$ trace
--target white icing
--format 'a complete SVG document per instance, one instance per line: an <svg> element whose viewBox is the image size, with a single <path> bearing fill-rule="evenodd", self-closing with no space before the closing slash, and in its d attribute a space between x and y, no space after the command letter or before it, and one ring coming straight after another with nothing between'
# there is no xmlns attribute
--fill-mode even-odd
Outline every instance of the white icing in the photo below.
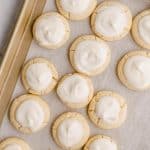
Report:
<svg viewBox="0 0 150 150"><path fill-rule="evenodd" d="M21 148L22 147L17 144L11 144L7 145L4 149L5 150L24 150Z"/></svg>
<svg viewBox="0 0 150 150"><path fill-rule="evenodd" d="M146 15L148 16L145 16L142 18L141 19L139 22L139 25L138 26L140 35L145 42L149 44L150 44L150 15Z"/></svg>
<svg viewBox="0 0 150 150"><path fill-rule="evenodd" d="M130 84L136 88L140 89L144 89L150 86L150 59L149 57L137 55L138 56L133 56L129 58L128 59L125 64L124 67L124 73L126 78Z"/></svg>
<svg viewBox="0 0 150 150"><path fill-rule="evenodd" d="M76 14L81 13L85 13L83 12L88 11L89 8L91 3L91 0L61 0L61 5L64 10L68 12Z"/></svg>
<svg viewBox="0 0 150 150"><path fill-rule="evenodd" d="M26 78L28 83L31 88L38 91L41 90L45 89L49 86L52 81L52 73L49 67L46 63L35 63L31 65L30 65L27 70L26 73Z"/></svg>
<svg viewBox="0 0 150 150"><path fill-rule="evenodd" d="M101 34L105 36L110 37L117 36L123 33L125 28L129 25L128 24L129 19L126 13L121 6L116 4L112 4L112 5L104 7L101 7L99 10L97 16L96 14L95 27L96 31Z"/></svg>
<svg viewBox="0 0 150 150"><path fill-rule="evenodd" d="M104 139L98 139L92 142L89 147L89 150L117 150L117 145L113 142L109 141L111 140L106 139L102 138Z"/></svg>
<svg viewBox="0 0 150 150"><path fill-rule="evenodd" d="M88 83L85 78L79 75L75 74L73 75L72 75L66 78L58 87L57 92L60 97L65 101L69 103L69 102L72 103L79 103L88 101L88 97L90 93L90 88L88 84Z"/></svg>
<svg viewBox="0 0 150 150"><path fill-rule="evenodd" d="M119 119L119 116L121 108L119 103L117 99L116 101L116 98L111 96L103 96L103 98L102 96L96 104L96 110L95 110L98 117L102 119L107 122L111 122L110 123L115 121Z"/></svg>
<svg viewBox="0 0 150 150"><path fill-rule="evenodd" d="M84 135L84 130L82 122L74 118L69 118L67 119L66 119L62 122L58 128L57 134L60 142L66 147L68 147L66 148L72 147L80 142Z"/></svg>
<svg viewBox="0 0 150 150"><path fill-rule="evenodd" d="M104 42L100 42L95 40L83 40L85 41L81 41L77 46L75 51L74 60L77 67L81 72L90 73L91 73L96 70L101 68L106 63L108 58L106 57L108 56L110 52L108 47Z"/></svg>
<svg viewBox="0 0 150 150"><path fill-rule="evenodd" d="M23 102L18 108L16 112L16 119L19 123L20 125L21 123L21 126L31 129L33 131L34 131L38 130L41 126L44 120L44 114L45 116L43 108L35 101L31 99L28 100Z"/></svg>
<svg viewBox="0 0 150 150"><path fill-rule="evenodd" d="M48 16L42 16L44 17L40 18L40 20L36 25L36 31L35 31L37 39L39 40L42 45L47 45L47 46L51 45L55 45L59 43L64 40L65 35L66 31L66 28L64 23L63 20L59 17L55 15L50 15Z"/></svg>

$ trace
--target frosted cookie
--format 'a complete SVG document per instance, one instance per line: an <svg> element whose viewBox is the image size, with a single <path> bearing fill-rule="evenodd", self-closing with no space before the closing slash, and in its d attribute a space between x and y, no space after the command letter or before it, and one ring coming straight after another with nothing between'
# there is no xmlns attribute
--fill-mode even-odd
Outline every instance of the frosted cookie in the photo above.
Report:
<svg viewBox="0 0 150 150"><path fill-rule="evenodd" d="M91 21L91 26L94 33L103 39L107 41L113 41L118 40L124 37L129 31L131 27L132 23L132 16L130 11L128 7L125 5L117 1L109 0L111 1L105 1L99 4L95 10L92 16Z"/></svg>
<svg viewBox="0 0 150 150"><path fill-rule="evenodd" d="M104 41L97 37L93 35L85 35L76 39L73 43L70 48L69 57L70 55L70 61L73 67L76 71L84 74L90 76L92 76L100 74L106 69L110 61L111 55L111 54L110 50L108 46Z"/></svg>
<svg viewBox="0 0 150 150"><path fill-rule="evenodd" d="M39 45L45 48L52 49L56 49L64 45L69 38L70 32L70 28L68 23L66 19L58 13L56 12L50 12L42 15L38 18L37 19L34 24L33 29L33 36L35 40L36 40Z"/></svg>
<svg viewBox="0 0 150 150"><path fill-rule="evenodd" d="M88 124L84 117L80 114L76 112L68 112L63 114L57 118L53 125L52 130L53 137L56 142L62 149L69 150L74 150L82 148L83 145L85 144L89 137L90 131Z"/></svg>
<svg viewBox="0 0 150 150"><path fill-rule="evenodd" d="M16 137L12 137L5 139L0 142L0 150L31 150L31 149L27 143L25 142L23 142L25 141L21 139Z"/></svg>
<svg viewBox="0 0 150 150"><path fill-rule="evenodd" d="M117 143L116 145L115 141L113 141L110 137L102 135L97 135L92 137L91 137L85 145L83 150L115 150L119 149L117 147Z"/></svg>
<svg viewBox="0 0 150 150"><path fill-rule="evenodd" d="M101 91L97 93L91 101L89 105L88 112L90 118L92 122L100 128L105 129L111 129L116 128L122 125L126 118L127 110L127 105L123 97L116 93L109 91Z"/></svg>
<svg viewBox="0 0 150 150"><path fill-rule="evenodd" d="M58 79L58 74L56 69L54 65L48 60L44 58L35 58L30 60L29 60L24 66L22 70L22 81L25 88L29 93L40 95L44 95L49 93L50 91L54 89L57 83Z"/></svg>
<svg viewBox="0 0 150 150"><path fill-rule="evenodd" d="M89 103L93 96L93 93L94 91L92 82L88 77L78 73L73 73L75 74L69 74L64 76L60 81L57 88L57 93L60 98L68 107L75 108L80 108L85 107Z"/></svg>
<svg viewBox="0 0 150 150"><path fill-rule="evenodd" d="M56 4L58 9L60 13L68 19L75 20L81 20L86 18L91 15L91 14L95 8L97 4L97 0L56 0Z"/></svg>
<svg viewBox="0 0 150 150"><path fill-rule="evenodd" d="M18 130L24 133L28 134L36 132L40 130L45 127L48 123L50 116L50 112L48 104L42 99L39 97L34 95L28 94L27 95L23 95L17 98L12 102L9 113L9 116L11 124Z"/></svg>
<svg viewBox="0 0 150 150"><path fill-rule="evenodd" d="M132 30L132 35L134 39L137 44L144 48L150 49L150 9L146 10L142 12L135 17L133 21Z"/></svg>
<svg viewBox="0 0 150 150"><path fill-rule="evenodd" d="M120 61L119 61L117 69L117 73L120 80L127 88L134 90L145 90L150 88L150 52L146 51L131 51L124 55Z"/></svg>

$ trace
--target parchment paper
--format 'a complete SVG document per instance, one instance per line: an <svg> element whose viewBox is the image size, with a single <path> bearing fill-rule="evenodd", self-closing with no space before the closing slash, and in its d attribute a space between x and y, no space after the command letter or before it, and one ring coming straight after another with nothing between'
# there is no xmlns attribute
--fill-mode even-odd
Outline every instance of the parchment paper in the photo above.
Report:
<svg viewBox="0 0 150 150"><path fill-rule="evenodd" d="M110 136L117 141L120 150L150 150L150 90L143 92L134 92L128 89L121 84L116 75L116 65L121 56L122 56L128 51L140 49L134 42L129 33L129 35L119 41L113 42L108 43L111 49L112 53L112 59L110 64L106 71L102 74L96 77L92 78L94 86L96 92L100 90L111 90L115 91L119 93L126 98L128 106L128 114L126 122L121 127L117 129L107 130L102 130L96 127L88 118L86 114L86 109L75 110L71 110L67 108L64 104L62 104L57 96L55 90L48 95L43 97L49 104L51 111L51 119L47 127L41 131L37 133L30 135L25 135L15 130L9 123L7 115L5 117L2 126L0 130L0 139L11 136L17 136L21 137L27 141L31 146L33 150L62 150L54 142L50 133L50 128L52 123L57 116L62 113L68 111L77 111L82 113L87 119L89 123L91 130L91 135L98 134L104 134ZM33 41L30 48L27 58L27 60L38 56L45 57L52 61L56 65L60 78L63 74L74 72L68 60L68 48L70 44L74 39L80 35L85 34L93 34L89 26L89 19L82 21L69 21L71 29L71 36L68 42L63 47L56 50L49 50L41 48ZM145 9L150 8L150 0L120 0L128 5L132 12L133 16ZM21 83L19 77L16 87L14 91L13 98L22 94L25 94L26 92ZM54 0L48 0L45 8L44 12L56 10ZM101 3L101 0L97 1Z"/></svg>

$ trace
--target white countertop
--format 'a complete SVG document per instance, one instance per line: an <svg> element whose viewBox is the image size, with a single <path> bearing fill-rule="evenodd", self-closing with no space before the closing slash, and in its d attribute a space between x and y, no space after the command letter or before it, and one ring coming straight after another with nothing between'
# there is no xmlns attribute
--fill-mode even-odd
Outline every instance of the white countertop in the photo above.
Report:
<svg viewBox="0 0 150 150"><path fill-rule="evenodd" d="M115 91L119 93L126 98L128 105L128 114L127 121L120 128L111 130L101 130L94 126L88 118L86 114L86 109L77 110L80 112L88 119L89 124L91 128L91 135L98 134L104 134L110 136L117 141L119 146L119 150L150 150L150 141L149 143L150 135L150 91L142 92L134 92L124 87L120 82L116 76L115 71L116 66L117 62L120 58L124 54L128 51L132 50L141 49L133 41L129 33L128 36L119 41L115 42L108 42L112 50L112 59L111 63L106 71L102 75L92 78L94 85L95 91L106 89ZM53 92L48 95L44 97L49 104L51 109L51 119L49 124L46 128L39 132L35 134L31 135L24 135L16 131L10 124L6 114L4 121L0 130L0 139L10 136L19 136L25 139L31 146L35 150L61 150L55 143L50 135L50 128L51 124L56 117L60 114L65 111L71 111L60 102L55 92ZM45 57L49 59L55 64L60 76L73 71L73 70L68 60L67 54L70 43L76 37L82 34L88 34L92 33L87 20L76 22L70 22L72 33L71 37L67 44L58 50L52 51L41 48L33 41L28 55L26 59L32 58L36 56L41 56ZM0 50L6 41L9 37L10 28L14 23L15 18L13 14L14 10L18 10L20 3L18 5L18 0L1 0L0 9L0 19L1 17L0 26ZM134 16L139 12L150 7L150 0L120 0L129 6ZM26 92L21 84L20 79L19 79L14 92L13 97L15 97ZM45 7L45 11L56 10L54 0L48 0ZM98 0L99 2L102 0Z"/></svg>
<svg viewBox="0 0 150 150"><path fill-rule="evenodd" d="M16 21L18 18L18 16L21 10L23 2L25 1L23 0L1 0L0 3L0 55L3 55L5 51L7 44L8 43L11 36L11 35L16 23Z"/></svg>

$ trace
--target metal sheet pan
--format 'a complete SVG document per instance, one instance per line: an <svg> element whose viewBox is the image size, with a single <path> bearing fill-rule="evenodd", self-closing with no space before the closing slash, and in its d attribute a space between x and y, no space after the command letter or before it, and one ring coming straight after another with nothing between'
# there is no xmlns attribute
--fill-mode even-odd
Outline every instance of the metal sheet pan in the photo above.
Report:
<svg viewBox="0 0 150 150"><path fill-rule="evenodd" d="M140 50L140 46L139 48L132 39L130 34L120 41L112 42L108 42L112 51L112 59L110 64L108 68L102 75L92 78L94 84L95 92L102 90L111 90L115 91L119 93L126 98L128 105L128 116L126 122L120 128L111 130L103 130L99 129L89 120L85 109L75 110L82 113L87 119L89 123L91 130L91 135L98 134L104 134L110 136L117 141L119 146L119 150L150 150L150 145L149 141L150 137L150 125L149 127L150 119L150 91L142 92L134 92L126 88L121 84L116 75L116 65L121 56L122 56L127 52L133 50ZM55 92L55 90L48 95L43 97L49 104L51 111L51 119L47 127L41 131L37 133L30 135L24 135L15 130L10 124L7 115L6 115L0 130L1 134L0 139L8 136L19 136L23 138L31 145L33 149L38 150L62 150L54 142L50 133L50 130L52 123L57 116L62 113L68 111L74 111L70 109L63 105L60 101ZM68 42L61 48L57 50L53 51L41 48L33 41L30 47L26 60L35 57L39 56L48 58L55 64L60 76L61 76L67 73L74 72L68 60L68 49L71 43L74 39L80 35L87 34L92 34L89 24L89 19L84 20L76 22L70 21L70 26L72 31L71 36ZM150 0L120 0L128 5L132 12L133 16L145 9L150 8ZM22 94L25 94L26 92L22 85L19 77L16 87L13 94L13 98ZM44 12L56 10L54 0L47 0ZM103 0L98 0L99 3Z"/></svg>

